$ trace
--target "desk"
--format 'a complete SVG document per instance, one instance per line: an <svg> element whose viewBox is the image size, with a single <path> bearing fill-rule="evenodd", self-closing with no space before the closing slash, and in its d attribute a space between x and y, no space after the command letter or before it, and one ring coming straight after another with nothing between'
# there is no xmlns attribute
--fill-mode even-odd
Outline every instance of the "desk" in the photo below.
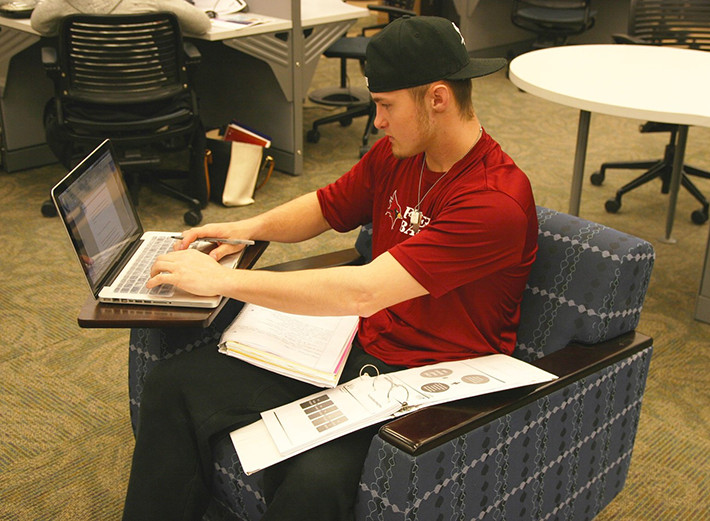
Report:
<svg viewBox="0 0 710 521"><path fill-rule="evenodd" d="M204 57L196 83L205 125L209 127L224 125L234 118L271 136L273 144L269 154L274 156L278 170L298 175L302 173L303 128L302 103L322 52L339 37L359 18L369 15L369 11L337 0L249 0L250 12L271 17L270 23L243 28L217 20L208 34L193 38ZM52 85L40 67L39 46L40 36L32 29L28 20L0 18L0 110L2 117L3 165L7 171L36 167L56 161L44 142L42 115L44 104L52 95Z"/></svg>
<svg viewBox="0 0 710 521"><path fill-rule="evenodd" d="M547 100L580 109L580 113L569 207L569 214L578 215L579 211L591 112L644 120L649 120L680 125L675 159L671 183L664 241L673 242L671 234L689 125L710 126L710 106L707 87L710 82L710 52L664 47L636 45L577 45L537 50L517 57L510 63L510 80L520 89Z"/></svg>

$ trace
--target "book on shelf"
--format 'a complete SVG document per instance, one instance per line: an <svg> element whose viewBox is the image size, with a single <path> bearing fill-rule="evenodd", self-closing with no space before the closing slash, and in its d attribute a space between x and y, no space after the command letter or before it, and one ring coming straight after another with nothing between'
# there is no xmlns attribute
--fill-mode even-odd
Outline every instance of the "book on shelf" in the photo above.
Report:
<svg viewBox="0 0 710 521"><path fill-rule="evenodd" d="M267 136L233 121L226 127L224 139L228 141L234 141L248 143L258 145L268 149L271 144L271 139Z"/></svg>
<svg viewBox="0 0 710 521"><path fill-rule="evenodd" d="M251 474L314 447L367 426L376 424L424 407L475 396L555 380L557 376L508 355L494 354L471 359L440 363L383 374L369 375L363 367L360 377L277 408L262 412L260 420L229 433L245 473Z"/></svg>
<svg viewBox="0 0 710 521"><path fill-rule="evenodd" d="M221 353L238 358L259 367L321 387L334 387L338 384L360 320L358 316L325 317L298 315L276 311L268 308L247 303L221 337L219 349Z"/></svg>

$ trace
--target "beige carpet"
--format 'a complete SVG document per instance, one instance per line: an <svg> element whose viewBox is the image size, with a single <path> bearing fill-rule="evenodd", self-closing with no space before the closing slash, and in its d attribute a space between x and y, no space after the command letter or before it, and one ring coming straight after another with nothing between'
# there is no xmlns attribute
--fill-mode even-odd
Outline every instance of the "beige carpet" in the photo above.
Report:
<svg viewBox="0 0 710 521"><path fill-rule="evenodd" d="M51 185L64 174L57 165L11 174L0 172L0 303L2 314L0 337L0 520L119 520L133 445L128 414L127 371L127 330L81 330L76 323L77 312L88 293L58 220L42 218L39 208ZM585 180L580 215L650 240L657 248L657 260L639 330L654 337L655 350L627 487L597 519L606 520L704 520L710 518L708 469L710 446L710 326L692 319L709 227L691 224L689 214L698 207L687 194L681 193L675 227L676 246L663 244L656 239L663 235L667 200L656 182L626 197L622 211L615 215L604 213L603 202L630 177L628 173L611 173L605 186L595 187ZM485 127L530 176L538 204L567 211L578 113L518 91L501 73L475 81L475 104ZM296 178L276 172L250 207L228 209L212 204L205 210L205 221L244 218L334 179L356 160L363 119L348 127L324 126L320 143L305 146L305 174ZM638 121L593 115L587 166L587 175L604 160L654 158L662 154L665 136L638 135ZM146 228L181 230L184 206L144 189L139 212ZM352 244L352 235L343 237L333 233L301 245L270 246L261 265L347 246ZM690 130L687 162L710 170L710 128ZM330 62L319 65L314 86L337 82L337 64ZM305 110L306 124L327 111L310 105ZM710 181L698 182L710 195ZM353 66L353 83L362 82Z"/></svg>

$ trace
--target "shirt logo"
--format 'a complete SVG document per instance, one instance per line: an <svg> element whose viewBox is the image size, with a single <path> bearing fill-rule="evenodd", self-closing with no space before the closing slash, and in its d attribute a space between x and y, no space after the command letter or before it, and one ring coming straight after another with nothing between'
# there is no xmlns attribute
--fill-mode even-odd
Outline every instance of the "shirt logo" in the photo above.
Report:
<svg viewBox="0 0 710 521"><path fill-rule="evenodd" d="M401 233L411 236L414 236L432 220L428 217L422 214L419 226L419 230L415 231L409 220L409 216L414 209L413 207L407 206L405 211L403 212L397 196L397 191L395 190L390 197L388 208L385 213L391 220L391 230L398 226Z"/></svg>
<svg viewBox="0 0 710 521"><path fill-rule="evenodd" d="M392 222L391 229L394 229L396 223L399 219L403 219L401 208L397 199L397 191L395 190L389 199L388 210L384 213L389 216Z"/></svg>

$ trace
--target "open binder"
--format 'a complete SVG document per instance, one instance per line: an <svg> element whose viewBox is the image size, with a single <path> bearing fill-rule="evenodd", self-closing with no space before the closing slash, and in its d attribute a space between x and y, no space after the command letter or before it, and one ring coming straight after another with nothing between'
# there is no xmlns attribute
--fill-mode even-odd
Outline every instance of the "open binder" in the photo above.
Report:
<svg viewBox="0 0 710 521"><path fill-rule="evenodd" d="M558 378L552 374L508 355L496 354L472 359L441 363L373 376L364 367L359 378L280 407L263 412L261 420L232 432L231 438L245 473L251 474L314 447L367 426L400 416L414 410L432 405L518 387L546 382Z"/></svg>

